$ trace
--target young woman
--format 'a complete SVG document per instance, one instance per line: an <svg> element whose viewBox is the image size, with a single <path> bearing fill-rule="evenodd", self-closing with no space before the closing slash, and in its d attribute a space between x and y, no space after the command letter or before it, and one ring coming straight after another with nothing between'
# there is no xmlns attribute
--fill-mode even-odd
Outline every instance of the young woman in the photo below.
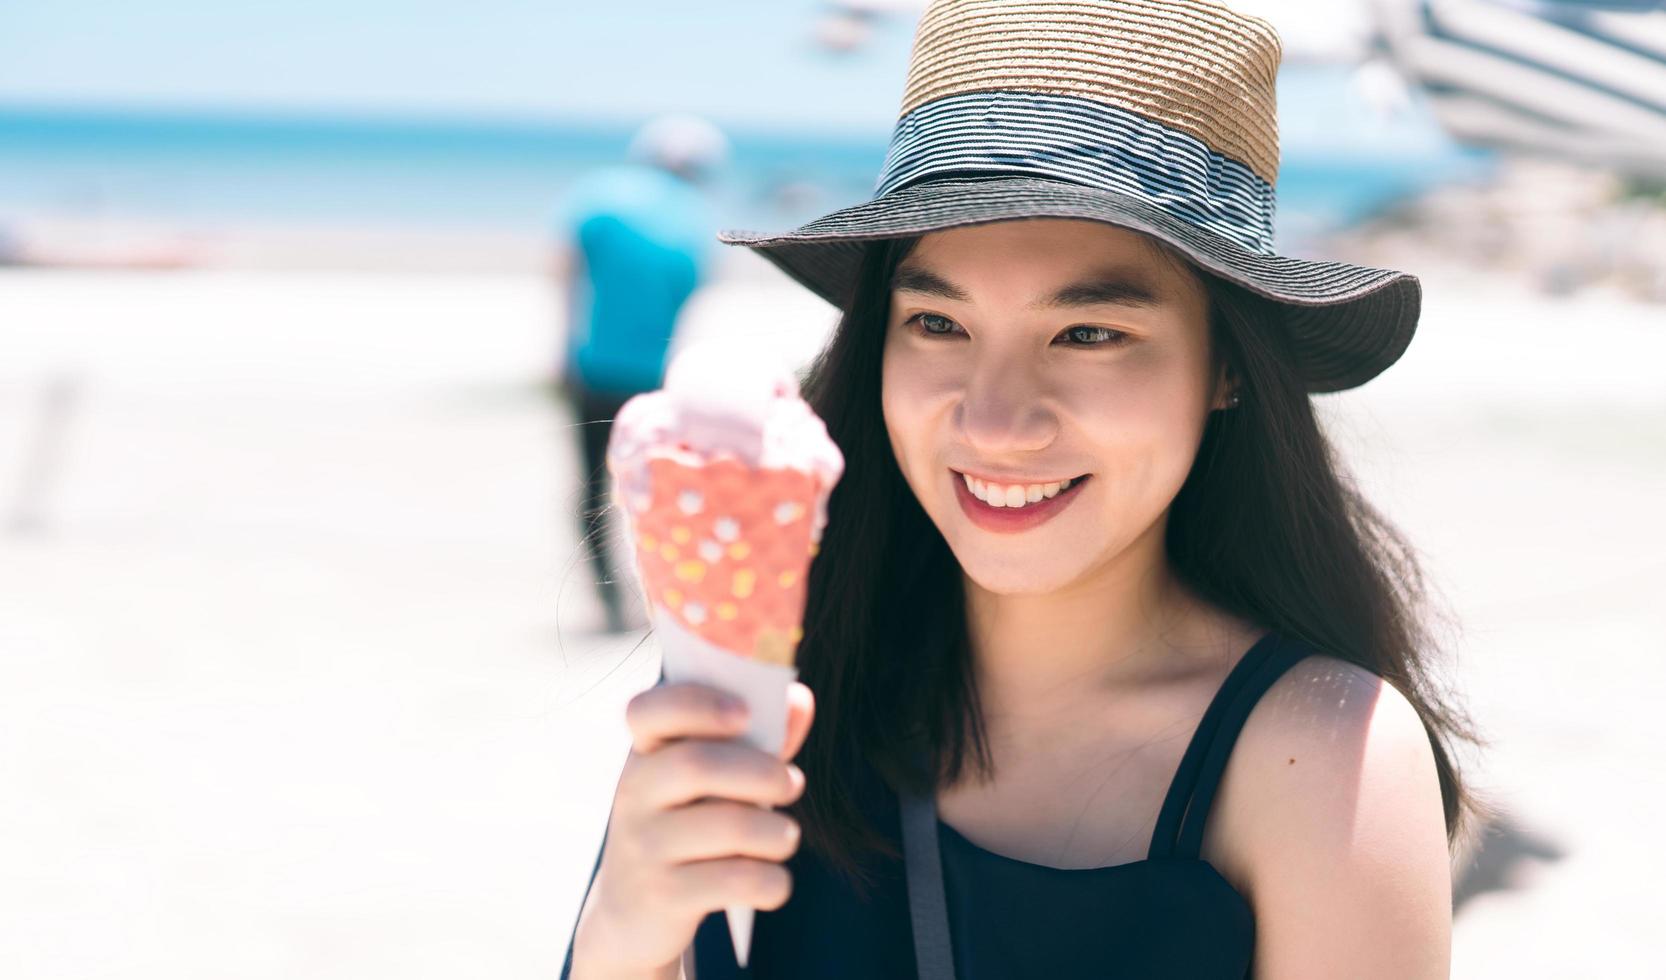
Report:
<svg viewBox="0 0 1666 980"><path fill-rule="evenodd" d="M1308 394L1362 384L1400 356L1417 318L1417 281L1403 273L1276 257L1270 249L1272 150L1241 132L1265 113L1239 108L1202 140L1179 111L1131 112L1116 85L1084 97L1060 31L1085 29L1118 79L1148 62L1134 50L1214 51L1223 85L1270 103L1277 51L1270 27L1205 0L1078 0L1016 25L996 1L941 0L921 20L904 112L877 198L783 236L724 239L752 246L845 311L804 389L848 461L812 573L787 743L778 759L728 741L739 730L710 688L663 684L634 698L626 715L634 740L569 954L570 977L739 977L721 909L736 903L759 908L749 974L761 977L949 977L1430 978L1448 975L1451 909L1449 851L1476 805L1453 764L1452 741L1474 737L1434 684L1414 553L1338 471ZM1008 47L1029 71L1022 91L947 70L985 41ZM1219 186L1190 203L1158 192L1163 182ZM1174 76L1151 69L1144 90L1160 91ZM944 91L943 77L972 78L969 89Z"/></svg>

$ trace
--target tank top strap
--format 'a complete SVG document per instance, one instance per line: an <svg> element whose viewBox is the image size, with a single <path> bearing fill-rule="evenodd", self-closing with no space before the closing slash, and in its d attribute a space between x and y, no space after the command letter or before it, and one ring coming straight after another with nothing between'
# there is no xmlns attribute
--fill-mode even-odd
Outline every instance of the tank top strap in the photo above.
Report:
<svg viewBox="0 0 1666 980"><path fill-rule="evenodd" d="M1256 642L1237 662L1208 706L1182 758L1159 813L1149 853L1150 858L1198 859L1206 819L1229 757L1244 723L1261 696L1292 666L1313 651L1273 630Z"/></svg>

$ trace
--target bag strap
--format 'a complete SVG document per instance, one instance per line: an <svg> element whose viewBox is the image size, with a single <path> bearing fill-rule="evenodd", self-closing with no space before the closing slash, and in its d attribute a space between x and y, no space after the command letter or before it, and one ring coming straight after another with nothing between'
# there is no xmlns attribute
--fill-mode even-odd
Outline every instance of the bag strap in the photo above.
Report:
<svg viewBox="0 0 1666 980"><path fill-rule="evenodd" d="M918 980L956 980L937 831L937 815L934 798L899 792L900 815Z"/></svg>

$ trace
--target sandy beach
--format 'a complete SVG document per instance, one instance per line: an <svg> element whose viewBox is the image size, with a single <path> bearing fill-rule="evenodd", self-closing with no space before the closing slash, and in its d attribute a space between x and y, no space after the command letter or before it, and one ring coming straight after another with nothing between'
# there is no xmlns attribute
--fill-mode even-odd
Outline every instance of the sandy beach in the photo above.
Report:
<svg viewBox="0 0 1666 980"><path fill-rule="evenodd" d="M622 704L658 674L652 645L606 634L577 551L578 461L569 416L543 391L560 349L559 294L532 272L100 271L0 269L0 786L0 963L16 978L545 978L556 975L627 747ZM1460 978L1641 977L1657 972L1653 885L1666 870L1650 819L1666 800L1653 712L1666 675L1666 368L1666 308L1596 289L1556 298L1529 294L1514 280L1423 268L1427 305L1417 338L1400 365L1363 389L1318 400L1339 448L1367 491L1416 541L1460 626L1447 672L1495 746L1470 771L1508 812L1461 883L1452 975ZM833 323L833 310L752 256L739 253L686 313L686 335L735 330L807 359Z"/></svg>

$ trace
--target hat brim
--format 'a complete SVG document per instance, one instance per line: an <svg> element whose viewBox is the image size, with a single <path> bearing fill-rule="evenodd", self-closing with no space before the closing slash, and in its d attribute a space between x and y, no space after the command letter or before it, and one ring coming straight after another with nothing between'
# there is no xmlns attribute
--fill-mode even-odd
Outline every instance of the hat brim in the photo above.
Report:
<svg viewBox="0 0 1666 980"><path fill-rule="evenodd" d="M1410 273L1335 262L1259 254L1133 197L1094 187L1025 176L938 178L905 187L876 199L834 211L790 232L771 235L736 230L718 232L719 242L751 248L840 310L846 310L866 242L1002 220L1049 217L1094 219L1149 234L1178 249L1202 268L1284 306L1283 322L1309 393L1337 391L1362 385L1394 363L1410 344L1420 314L1421 282Z"/></svg>

